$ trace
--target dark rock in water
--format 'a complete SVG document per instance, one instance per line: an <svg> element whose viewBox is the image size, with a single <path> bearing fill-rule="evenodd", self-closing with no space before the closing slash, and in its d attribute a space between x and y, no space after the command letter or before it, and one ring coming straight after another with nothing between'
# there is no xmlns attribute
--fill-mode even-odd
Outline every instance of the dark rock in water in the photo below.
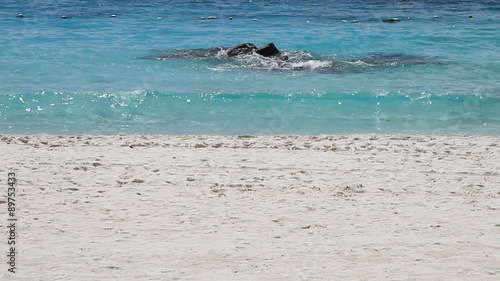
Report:
<svg viewBox="0 0 500 281"><path fill-rule="evenodd" d="M270 43L266 45L257 49L256 52L256 53L265 57L270 57L279 56L280 54L280 52L273 43Z"/></svg>
<svg viewBox="0 0 500 281"><path fill-rule="evenodd" d="M228 48L227 54L229 57L246 54L252 53L256 51L257 51L257 47L251 43L243 43L229 49Z"/></svg>
<svg viewBox="0 0 500 281"><path fill-rule="evenodd" d="M239 55L254 53L256 53L262 56L267 57L272 57L279 56L281 53L274 44L275 43L270 43L266 45L259 48L257 48L254 44L250 43L244 43L228 49L227 52L227 56L231 57Z"/></svg>
<svg viewBox="0 0 500 281"><path fill-rule="evenodd" d="M390 19L384 19L383 22L398 22L402 20L398 18L392 18Z"/></svg>

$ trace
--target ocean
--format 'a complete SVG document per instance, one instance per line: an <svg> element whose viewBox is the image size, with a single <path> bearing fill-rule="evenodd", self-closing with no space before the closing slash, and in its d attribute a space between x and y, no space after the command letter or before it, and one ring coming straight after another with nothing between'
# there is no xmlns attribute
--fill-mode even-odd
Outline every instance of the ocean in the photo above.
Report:
<svg viewBox="0 0 500 281"><path fill-rule="evenodd" d="M0 3L0 134L212 134L223 135L246 134L268 135L287 134L311 135L336 134L489 135L500 136L500 1L486 0L419 0L405 1L385 0L290 1L230 0L148 0L57 0L49 1L5 0ZM252 43L259 47L272 42L282 52L280 57L264 57L253 53L229 58L220 46L231 47L241 43Z"/></svg>

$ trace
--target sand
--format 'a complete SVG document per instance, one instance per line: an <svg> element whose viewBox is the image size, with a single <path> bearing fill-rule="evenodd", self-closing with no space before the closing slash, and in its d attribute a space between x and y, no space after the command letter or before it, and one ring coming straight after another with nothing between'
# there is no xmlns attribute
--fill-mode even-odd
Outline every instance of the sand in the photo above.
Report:
<svg viewBox="0 0 500 281"><path fill-rule="evenodd" d="M382 280L500 280L500 137L316 136L42 136L0 135L0 183L2 187L0 197L2 239L0 280ZM17 179L17 274L7 273L7 175L15 171Z"/></svg>

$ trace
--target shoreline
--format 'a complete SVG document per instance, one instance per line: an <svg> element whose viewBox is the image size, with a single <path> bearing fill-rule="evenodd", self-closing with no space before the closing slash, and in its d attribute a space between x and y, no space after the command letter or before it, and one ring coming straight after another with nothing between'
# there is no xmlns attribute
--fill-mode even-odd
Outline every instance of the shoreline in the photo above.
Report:
<svg viewBox="0 0 500 281"><path fill-rule="evenodd" d="M126 135L104 136L82 135L69 136L51 135L0 135L0 153L4 156L0 171L0 184L5 185L7 173L16 172L17 181L19 261L17 274L7 273L7 257L1 258L3 280L36 280L41 272L50 280L122 280L127 279L164 280L286 280L371 279L440 280L445 279L496 280L500 274L500 223L498 219L500 191L500 136L407 136L391 135L303 136L212 136ZM5 227L6 217L0 221L0 227ZM5 199L6 191L0 194L0 202Z"/></svg>
<svg viewBox="0 0 500 281"><path fill-rule="evenodd" d="M317 142L322 141L353 140L377 140L381 139L398 140L414 140L419 142L426 141L434 141L440 139L444 140L457 139L477 139L490 141L500 140L500 136L494 135L457 135L405 134L333 134L313 135L291 134L262 135L246 134L223 135L209 134L189 134L185 135L171 134L121 134L105 135L83 134L73 134L69 135L59 134L0 134L0 143L4 143L37 144L33 142L48 141L52 141L64 139L69 139L71 144L86 140L108 140L129 141L134 139L153 140L204 140L213 141L221 139L240 140L252 139L257 140L272 139L277 141L291 139L306 141L309 140ZM23 139L28 140L27 142L21 140ZM83 143L85 146L90 144ZM157 142L152 145L158 145Z"/></svg>

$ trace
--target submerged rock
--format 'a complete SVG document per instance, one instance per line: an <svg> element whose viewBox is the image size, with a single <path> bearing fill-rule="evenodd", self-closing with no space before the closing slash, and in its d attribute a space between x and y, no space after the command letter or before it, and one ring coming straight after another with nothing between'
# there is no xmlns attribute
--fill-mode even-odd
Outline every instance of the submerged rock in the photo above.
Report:
<svg viewBox="0 0 500 281"><path fill-rule="evenodd" d="M382 52L368 53L364 55L349 59L337 59L331 56L315 55L304 51L296 50L288 50L282 53L272 42L259 48L251 43L244 43L231 47L221 47L189 49L159 50L159 53L146 57L140 59L168 60L201 59L209 59L209 63L210 67L224 70L228 69L249 68L255 69L270 70L280 69L285 70L308 70L326 73L338 73L370 71L387 67L398 67L429 64L440 65L446 65L451 63L429 57L399 53L388 53ZM220 66L215 65L220 62Z"/></svg>

